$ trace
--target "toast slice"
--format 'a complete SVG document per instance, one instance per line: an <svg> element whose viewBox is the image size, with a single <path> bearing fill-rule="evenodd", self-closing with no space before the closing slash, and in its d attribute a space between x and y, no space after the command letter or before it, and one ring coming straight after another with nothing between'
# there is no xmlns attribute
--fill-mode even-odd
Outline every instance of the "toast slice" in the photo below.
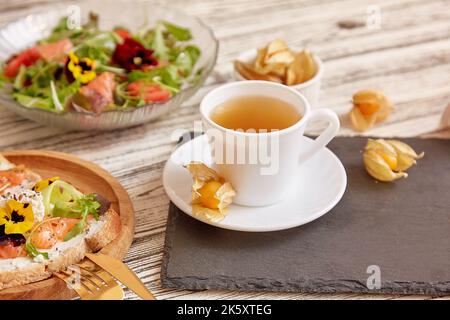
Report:
<svg viewBox="0 0 450 320"><path fill-rule="evenodd" d="M66 242L59 242L53 248L45 251L50 255L48 260L26 257L20 257L12 259L0 259L0 290L3 289L26 284L42 280L51 277L53 273L66 269L67 267L80 261L84 258L86 253L98 251L117 237L121 229L120 217L113 209L109 208L106 212L101 215L99 220L91 222L85 232Z"/></svg>
<svg viewBox="0 0 450 320"><path fill-rule="evenodd" d="M95 195L95 199L99 205L95 211L98 216L92 216L91 219L83 220L88 225L79 230L68 241L62 241L66 236L59 237L54 229L50 235L51 242L49 246L43 247L49 249L39 249L38 254L30 254L27 249L27 238L31 239L32 230L36 229L49 219L59 223L64 216L49 216L43 201L43 195L36 187L38 182L46 181L48 186L53 183L52 179L42 180L40 176L23 166L13 164L0 154L0 290L41 280L51 277L53 273L58 272L82 260L86 253L99 251L116 238L121 230L121 222L119 214L112 209L110 202L99 195ZM32 209L33 226L16 235L17 231L7 234L6 227L8 221L13 221L12 211L5 221L6 210L10 200L20 206L15 214L22 214L20 222L25 219L25 208ZM16 179L17 174L20 179Z"/></svg>
<svg viewBox="0 0 450 320"><path fill-rule="evenodd" d="M14 193L18 189L31 189L37 182L41 180L40 175L22 166L17 166L9 161L2 155L0 153L0 195L8 193ZM4 173L10 173L12 172L19 173L24 175L23 180L17 185L12 185Z"/></svg>

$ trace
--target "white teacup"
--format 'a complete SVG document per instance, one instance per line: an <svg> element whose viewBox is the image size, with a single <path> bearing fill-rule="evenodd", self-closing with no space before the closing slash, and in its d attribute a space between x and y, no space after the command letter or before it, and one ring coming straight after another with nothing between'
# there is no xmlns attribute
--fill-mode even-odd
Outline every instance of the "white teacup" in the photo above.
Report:
<svg viewBox="0 0 450 320"><path fill-rule="evenodd" d="M241 205L254 206L263 206L273 204L284 199L297 187L296 183L302 177L298 175L300 165L327 145L335 136L339 129L339 119L333 111L324 108L312 110L307 100L298 91L280 84L264 81L239 81L216 88L205 96L200 105L200 110L212 152L212 158L219 174L232 184L237 193L234 202ZM232 130L223 127L215 123L211 118L211 114L214 108L228 100L244 96L265 96L280 99L295 107L303 117L293 125L285 129L263 133L255 133ZM301 148L305 128L310 121L326 121L329 126L305 150Z"/></svg>

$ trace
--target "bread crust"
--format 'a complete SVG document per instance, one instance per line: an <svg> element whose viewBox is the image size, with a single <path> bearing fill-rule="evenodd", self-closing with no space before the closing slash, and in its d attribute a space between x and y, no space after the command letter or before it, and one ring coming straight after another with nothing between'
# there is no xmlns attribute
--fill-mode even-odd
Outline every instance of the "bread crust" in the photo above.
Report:
<svg viewBox="0 0 450 320"><path fill-rule="evenodd" d="M117 237L116 236L120 233L121 228L121 224L120 217L114 210L110 208L104 215L102 220L104 221L103 227L97 232L94 235L86 237L85 240L89 248L94 252L98 251L104 247Z"/></svg>
<svg viewBox="0 0 450 320"><path fill-rule="evenodd" d="M100 217L105 222L98 231L92 234L87 235L76 245L65 250L59 255L52 259L41 263L36 262L21 268L9 271L0 271L0 290L43 280L52 276L53 272L58 272L80 261L84 258L86 253L95 252L99 250L108 244L117 237L120 232L121 228L120 216L111 208Z"/></svg>
<svg viewBox="0 0 450 320"><path fill-rule="evenodd" d="M40 281L50 277L51 273L47 271L44 263L34 263L22 268L17 270L5 271L0 271L0 290L29 283Z"/></svg>

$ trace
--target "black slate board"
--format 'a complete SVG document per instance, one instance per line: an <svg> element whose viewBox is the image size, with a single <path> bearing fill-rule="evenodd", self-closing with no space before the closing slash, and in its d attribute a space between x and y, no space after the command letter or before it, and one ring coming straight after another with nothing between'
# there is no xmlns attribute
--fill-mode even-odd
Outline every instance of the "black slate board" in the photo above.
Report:
<svg viewBox="0 0 450 320"><path fill-rule="evenodd" d="M377 183L365 173L360 152L366 143L367 138L335 138L328 147L343 161L348 177L348 185L343 199L332 211L319 219L306 225L283 231L260 233L249 233L225 230L204 224L188 216L171 204L168 220L161 280L164 287L196 290L203 289L221 289L255 291L340 292L445 295L450 294L450 141L438 140L401 139L419 151L425 151L425 158L408 171L409 178L393 183ZM380 266L381 289L368 289L367 280L370 275L367 268L372 265Z"/></svg>

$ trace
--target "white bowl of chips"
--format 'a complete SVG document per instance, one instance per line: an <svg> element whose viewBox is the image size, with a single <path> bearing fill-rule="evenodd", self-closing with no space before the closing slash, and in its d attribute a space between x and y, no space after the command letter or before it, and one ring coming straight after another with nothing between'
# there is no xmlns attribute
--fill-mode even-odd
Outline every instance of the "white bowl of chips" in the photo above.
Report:
<svg viewBox="0 0 450 320"><path fill-rule="evenodd" d="M263 80L281 83L291 87L303 94L313 108L319 107L319 100L321 81L323 70L323 64L320 58L316 55L306 50L296 49L290 49L284 41L285 40L277 39L268 44L266 47L246 51L240 54L234 62L234 70L233 74L235 79L240 81L245 80Z"/></svg>

